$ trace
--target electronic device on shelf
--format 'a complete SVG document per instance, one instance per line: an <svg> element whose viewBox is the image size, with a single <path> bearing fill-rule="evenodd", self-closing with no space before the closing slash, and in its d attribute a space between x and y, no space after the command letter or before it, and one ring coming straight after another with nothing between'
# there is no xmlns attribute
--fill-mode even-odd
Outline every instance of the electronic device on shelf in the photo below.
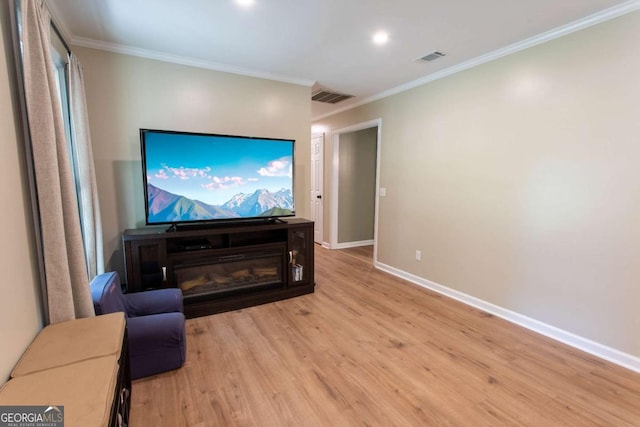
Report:
<svg viewBox="0 0 640 427"><path fill-rule="evenodd" d="M213 245L206 239L196 239L192 240L187 240L180 242L180 246L182 250L187 251L201 250L212 249Z"/></svg>

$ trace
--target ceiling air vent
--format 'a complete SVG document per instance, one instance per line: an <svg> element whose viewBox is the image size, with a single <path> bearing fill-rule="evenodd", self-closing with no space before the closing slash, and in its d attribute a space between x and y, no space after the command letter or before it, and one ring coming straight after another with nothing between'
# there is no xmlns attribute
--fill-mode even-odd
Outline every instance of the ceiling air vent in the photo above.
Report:
<svg viewBox="0 0 640 427"><path fill-rule="evenodd" d="M314 101L326 103L335 104L342 101L353 97L353 95L349 95L328 91L330 90L322 89L321 90L314 92L311 99Z"/></svg>
<svg viewBox="0 0 640 427"><path fill-rule="evenodd" d="M445 56L445 54L441 52L435 51L433 52L428 54L420 58L419 59L419 60L429 62L433 61L441 57Z"/></svg>

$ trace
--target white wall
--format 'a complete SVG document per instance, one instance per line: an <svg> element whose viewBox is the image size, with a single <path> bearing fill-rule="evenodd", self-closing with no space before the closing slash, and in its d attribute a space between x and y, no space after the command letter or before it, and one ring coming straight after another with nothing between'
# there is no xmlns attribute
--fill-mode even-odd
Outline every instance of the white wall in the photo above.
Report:
<svg viewBox="0 0 640 427"><path fill-rule="evenodd" d="M15 364L42 326L43 322L39 294L39 285L30 206L28 184L21 133L13 57L9 3L1 2L0 8L0 168L3 177L0 183L0 198L5 204L5 214L2 218L2 243L0 247L0 269L3 273L3 278L0 282L0 370L0 383L7 379Z"/></svg>
<svg viewBox="0 0 640 427"><path fill-rule="evenodd" d="M380 199L378 257L382 263L565 330L636 357L640 357L640 228L638 224L640 216L640 83L640 12L635 12L570 35L317 122L332 130L382 117L381 187L386 187L387 196ZM422 262L415 261L415 249L422 249Z"/></svg>
<svg viewBox="0 0 640 427"><path fill-rule="evenodd" d="M292 139L296 140L295 198L297 215L305 218L309 213L309 186L311 105L309 87L283 83L202 69L91 49L73 47L84 67L87 98L105 240L105 254L109 267L122 271L121 233L124 229L144 226L144 209L140 152L139 129L143 128Z"/></svg>

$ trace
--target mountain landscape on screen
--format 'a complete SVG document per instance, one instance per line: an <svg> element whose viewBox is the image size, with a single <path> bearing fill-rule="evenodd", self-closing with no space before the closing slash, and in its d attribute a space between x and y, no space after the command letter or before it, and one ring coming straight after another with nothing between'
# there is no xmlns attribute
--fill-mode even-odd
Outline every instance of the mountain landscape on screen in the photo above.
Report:
<svg viewBox="0 0 640 427"><path fill-rule="evenodd" d="M274 192L264 189L260 189L250 194L238 193L225 203L221 205L211 205L179 195L168 192L148 183L147 187L148 203L148 219L150 223L166 223L186 221L197 221L215 219L225 219L282 216L293 214L293 196L291 190L284 189Z"/></svg>

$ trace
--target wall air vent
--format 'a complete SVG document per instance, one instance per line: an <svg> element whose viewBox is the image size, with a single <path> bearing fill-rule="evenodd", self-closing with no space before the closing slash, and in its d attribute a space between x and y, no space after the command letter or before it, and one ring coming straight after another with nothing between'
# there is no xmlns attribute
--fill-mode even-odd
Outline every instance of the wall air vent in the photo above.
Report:
<svg viewBox="0 0 640 427"><path fill-rule="evenodd" d="M445 56L445 54L441 52L436 51L431 53L430 53L420 58L419 59L419 60L429 62L433 61L444 56Z"/></svg>
<svg viewBox="0 0 640 427"><path fill-rule="evenodd" d="M314 101L326 103L335 104L342 101L353 97L353 95L350 95L333 92L325 89L321 89L313 93L311 99Z"/></svg>

